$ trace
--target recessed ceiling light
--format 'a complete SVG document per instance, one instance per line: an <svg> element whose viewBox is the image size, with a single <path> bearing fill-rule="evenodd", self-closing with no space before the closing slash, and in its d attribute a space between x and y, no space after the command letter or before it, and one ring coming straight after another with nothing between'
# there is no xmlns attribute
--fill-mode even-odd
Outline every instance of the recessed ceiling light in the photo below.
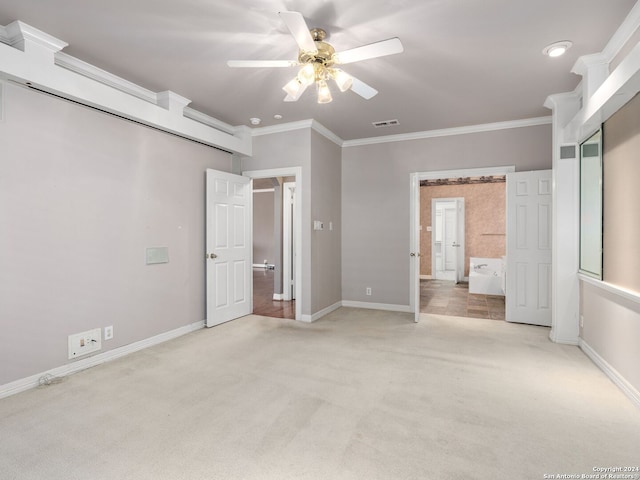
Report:
<svg viewBox="0 0 640 480"><path fill-rule="evenodd" d="M549 45L543 49L543 54L552 57L557 57L563 55L572 45L572 41L564 40L566 41L561 41L553 43Z"/></svg>
<svg viewBox="0 0 640 480"><path fill-rule="evenodd" d="M283 118L283 116L279 114L275 114L273 118L277 120L279 120Z"/></svg>
<svg viewBox="0 0 640 480"><path fill-rule="evenodd" d="M261 123L261 119L259 118L254 117L249 119L252 125L259 125Z"/></svg>

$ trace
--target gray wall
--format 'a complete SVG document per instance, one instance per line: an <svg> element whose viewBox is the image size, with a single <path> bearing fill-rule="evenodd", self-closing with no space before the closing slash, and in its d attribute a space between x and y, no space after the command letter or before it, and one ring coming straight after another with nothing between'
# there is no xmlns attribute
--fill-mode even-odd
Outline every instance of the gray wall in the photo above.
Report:
<svg viewBox="0 0 640 480"><path fill-rule="evenodd" d="M551 168L551 124L480 133L344 148L342 154L342 300L409 306L410 300L410 263L409 259L410 235L410 173L417 172L513 165L520 171ZM365 287L372 287L372 296L365 296Z"/></svg>
<svg viewBox="0 0 640 480"><path fill-rule="evenodd" d="M263 264L266 258L268 264L276 264L274 237L274 192L258 192L253 194L253 264Z"/></svg>
<svg viewBox="0 0 640 480"><path fill-rule="evenodd" d="M342 300L341 277L342 262L341 255L341 148L316 132L311 131L311 169L312 201L311 210L312 220L321 220L324 224L324 230L312 232L312 308L314 313L332 305ZM333 230L329 229L332 223Z"/></svg>
<svg viewBox="0 0 640 480"><path fill-rule="evenodd" d="M64 101L5 83L4 121L0 122L0 343L0 385L67 363L67 335L113 324L114 339L103 343L103 352L205 319L205 168L230 171L232 158L226 153L141 126ZM169 264L145 266L145 246L168 246Z"/></svg>
<svg viewBox="0 0 640 480"><path fill-rule="evenodd" d="M302 315L311 315L340 301L341 293L341 148L309 128L294 131L254 137L252 158L242 158L242 170L261 170L296 166L302 168L302 183L296 187L301 189L302 244L299 249L302 259ZM324 221L325 231L313 231L313 220ZM334 230L329 230L329 222L333 222Z"/></svg>
<svg viewBox="0 0 640 480"><path fill-rule="evenodd" d="M302 315L312 315L311 298L311 158L310 152L311 140L309 128L286 132L253 137L253 157L241 157L242 171L263 170L290 167L302 167L302 181L295 187L299 189L302 197L300 206L302 221L302 240L297 253L301 254L302 272L303 298L301 304Z"/></svg>

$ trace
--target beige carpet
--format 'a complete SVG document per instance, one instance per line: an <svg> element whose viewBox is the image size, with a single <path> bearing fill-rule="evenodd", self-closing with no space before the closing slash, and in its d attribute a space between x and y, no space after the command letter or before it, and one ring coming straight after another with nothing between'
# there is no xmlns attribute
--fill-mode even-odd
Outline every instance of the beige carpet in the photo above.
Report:
<svg viewBox="0 0 640 480"><path fill-rule="evenodd" d="M172 479L543 479L545 474L592 474L595 467L640 465L640 411L576 348L550 343L547 329L487 320L425 315L422 322L414 325L411 315L343 308L313 324L253 316L197 332L64 379L61 383L39 388L0 400L0 479Z"/></svg>

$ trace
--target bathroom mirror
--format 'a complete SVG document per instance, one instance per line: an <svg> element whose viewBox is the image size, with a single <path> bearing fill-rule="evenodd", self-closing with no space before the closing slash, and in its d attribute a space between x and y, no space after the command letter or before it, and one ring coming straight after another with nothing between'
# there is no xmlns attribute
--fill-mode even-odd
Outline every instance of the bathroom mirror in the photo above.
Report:
<svg viewBox="0 0 640 480"><path fill-rule="evenodd" d="M602 276L602 133L600 129L580 145L580 258L579 269L582 273L601 280Z"/></svg>

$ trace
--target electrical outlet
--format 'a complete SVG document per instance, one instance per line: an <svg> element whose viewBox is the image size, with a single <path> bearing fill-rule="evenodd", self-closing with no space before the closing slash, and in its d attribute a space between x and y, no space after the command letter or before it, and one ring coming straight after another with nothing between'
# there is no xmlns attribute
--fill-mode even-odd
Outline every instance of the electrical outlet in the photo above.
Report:
<svg viewBox="0 0 640 480"><path fill-rule="evenodd" d="M68 358L70 359L75 358L100 350L101 346L102 332L100 328L91 330L73 335L69 335L68 340Z"/></svg>
<svg viewBox="0 0 640 480"><path fill-rule="evenodd" d="M584 326L584 319L583 315L580 315L580 327L583 328Z"/></svg>
<svg viewBox="0 0 640 480"><path fill-rule="evenodd" d="M104 328L104 340L108 340L113 339L113 326L109 326Z"/></svg>
<svg viewBox="0 0 640 480"><path fill-rule="evenodd" d="M367 296L371 296L372 295L372 291L371 287L366 287L366 294Z"/></svg>

